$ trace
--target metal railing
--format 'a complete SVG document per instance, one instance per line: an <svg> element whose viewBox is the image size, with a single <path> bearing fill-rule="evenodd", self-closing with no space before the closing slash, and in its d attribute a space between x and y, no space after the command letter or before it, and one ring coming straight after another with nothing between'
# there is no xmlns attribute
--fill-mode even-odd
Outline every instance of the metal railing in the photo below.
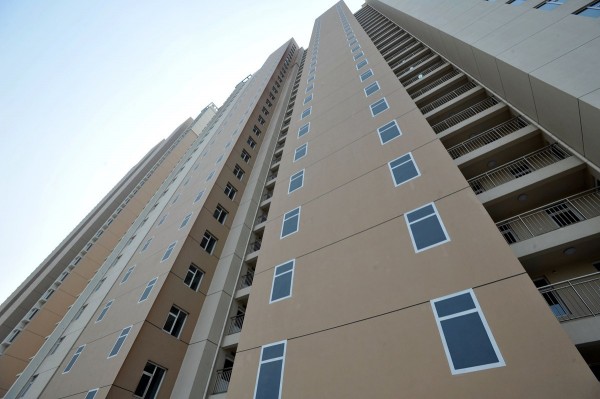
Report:
<svg viewBox="0 0 600 399"><path fill-rule="evenodd" d="M405 32L404 33L388 43L381 48L380 52L386 61L390 55L399 48L404 47L409 40L414 39Z"/></svg>
<svg viewBox="0 0 600 399"><path fill-rule="evenodd" d="M263 193L262 200L263 201L265 201L271 198L272 198L273 194L273 192L269 191L264 194Z"/></svg>
<svg viewBox="0 0 600 399"><path fill-rule="evenodd" d="M448 74L446 74L420 89L409 95L414 99L436 87L443 83L460 74L460 71L456 69L452 69Z"/></svg>
<svg viewBox="0 0 600 399"><path fill-rule="evenodd" d="M521 129L529 125L529 123L521 117L518 116L483 132L448 149L449 153L454 160L473 151L497 140Z"/></svg>
<svg viewBox="0 0 600 399"><path fill-rule="evenodd" d="M441 66L445 64L445 62L444 61L440 61L435 63L431 66L425 69L415 76L402 82L401 82L405 87L425 77L433 71Z"/></svg>
<svg viewBox="0 0 600 399"><path fill-rule="evenodd" d="M569 225L600 216L600 188L596 187L535 209L499 222L496 225L507 242L511 244L522 241L565 227Z"/></svg>
<svg viewBox="0 0 600 399"><path fill-rule="evenodd" d="M594 273L548 285L538 288L539 292L543 296L556 318L561 322L587 317L594 317L600 314L600 272Z"/></svg>
<svg viewBox="0 0 600 399"><path fill-rule="evenodd" d="M250 243L249 242L248 249L248 253L251 253L260 250L261 246L261 240L257 240Z"/></svg>
<svg viewBox="0 0 600 399"><path fill-rule="evenodd" d="M282 157L281 156L277 156L272 159L271 166L275 165L276 164L281 161Z"/></svg>
<svg viewBox="0 0 600 399"><path fill-rule="evenodd" d="M230 323L228 331L228 335L229 335L241 332L244 320L245 313L240 315L237 315L230 318Z"/></svg>
<svg viewBox="0 0 600 399"><path fill-rule="evenodd" d="M402 59L397 61L393 60L393 59L388 61L389 64L394 63L394 66L390 65L390 66L395 74L396 69L403 65L409 59L417 54L428 50L424 47L420 47L405 55L401 52L393 58L397 58L402 57Z"/></svg>
<svg viewBox="0 0 600 399"><path fill-rule="evenodd" d="M238 285L238 289L241 289L252 286L254 274L253 272L249 272L242 276L241 277Z"/></svg>
<svg viewBox="0 0 600 399"><path fill-rule="evenodd" d="M421 58L411 65L405 68L399 72L395 73L397 77L399 77L409 72L414 71L420 66L428 61L433 57L431 56L436 56L436 54L429 53L424 55Z"/></svg>
<svg viewBox="0 0 600 399"><path fill-rule="evenodd" d="M266 214L262 214L256 218L255 225L261 224L267 220L267 216Z"/></svg>
<svg viewBox="0 0 600 399"><path fill-rule="evenodd" d="M272 180L277 178L278 174L277 173L273 173L269 175L268 176L266 181L268 182Z"/></svg>
<svg viewBox="0 0 600 399"><path fill-rule="evenodd" d="M500 166L468 180L468 182L477 195L493 188L519 178L540 169L555 163L572 155L557 143L555 143L518 158L506 164Z"/></svg>
<svg viewBox="0 0 600 399"><path fill-rule="evenodd" d="M499 101L494 97L490 97L464 110L459 112L448 118L432 126L433 130L437 133L439 133L472 117L499 103Z"/></svg>
<svg viewBox="0 0 600 399"><path fill-rule="evenodd" d="M453 90L419 109L424 114L430 112L448 102L456 98L474 88L479 86L469 80L469 82Z"/></svg>
<svg viewBox="0 0 600 399"><path fill-rule="evenodd" d="M223 369L217 370L215 383L213 389L213 394L223 393L228 391L228 387L231 377L232 372L232 368L225 368Z"/></svg>

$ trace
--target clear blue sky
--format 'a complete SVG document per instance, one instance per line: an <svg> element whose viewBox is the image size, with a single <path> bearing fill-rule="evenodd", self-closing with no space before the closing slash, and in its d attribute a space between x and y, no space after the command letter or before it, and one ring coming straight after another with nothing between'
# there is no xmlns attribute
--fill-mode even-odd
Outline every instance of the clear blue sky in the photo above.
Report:
<svg viewBox="0 0 600 399"><path fill-rule="evenodd" d="M2 248L0 302L4 300L139 159L152 147L189 117L194 117L211 101L220 106L237 83L260 67L269 54L292 36L304 47L308 44L315 18L334 5L334 1L312 0L293 2L269 0L260 1L154 1L113 0L97 1L61 0L54 1L4 0L0 2L0 167L2 186L0 201L0 241ZM350 0L346 2L353 12L360 8L363 0Z"/></svg>

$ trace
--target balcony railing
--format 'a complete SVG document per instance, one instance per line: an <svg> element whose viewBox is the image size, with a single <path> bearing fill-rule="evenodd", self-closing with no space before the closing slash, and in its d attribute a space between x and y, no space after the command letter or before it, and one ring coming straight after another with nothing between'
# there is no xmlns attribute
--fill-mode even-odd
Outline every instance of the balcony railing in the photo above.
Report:
<svg viewBox="0 0 600 399"><path fill-rule="evenodd" d="M444 61L440 61L435 63L431 66L427 68L422 71L417 75L403 82L401 82L405 87L425 77L433 71L441 66L445 64L445 62Z"/></svg>
<svg viewBox="0 0 600 399"><path fill-rule="evenodd" d="M251 253L260 250L261 246L261 240L257 240L252 242L248 245L248 253Z"/></svg>
<svg viewBox="0 0 600 399"><path fill-rule="evenodd" d="M433 130L437 133L439 133L472 117L499 103L497 99L493 97L490 97L464 110L459 112L448 118L432 126Z"/></svg>
<svg viewBox="0 0 600 399"><path fill-rule="evenodd" d="M448 149L449 153L454 160L473 151L521 129L529 125L524 119L518 116L483 132Z"/></svg>
<svg viewBox="0 0 600 399"><path fill-rule="evenodd" d="M277 156L272 159L271 166L272 166L281 161L282 157L281 156Z"/></svg>
<svg viewBox="0 0 600 399"><path fill-rule="evenodd" d="M264 222L267 220L267 215L265 214L263 214L257 217L255 222L255 226Z"/></svg>
<svg viewBox="0 0 600 399"><path fill-rule="evenodd" d="M591 274L537 288L550 307L553 313L557 318L561 322L587 317L594 317L600 315L600 272Z"/></svg>
<svg viewBox="0 0 600 399"><path fill-rule="evenodd" d="M496 224L506 241L511 244L525 240L589 219L600 216L600 188L594 188L583 192L540 207L497 223Z"/></svg>
<svg viewBox="0 0 600 399"><path fill-rule="evenodd" d="M223 393L228 391L228 387L231 377L232 372L232 368L226 368L217 370L215 383L213 389L213 394L218 394Z"/></svg>
<svg viewBox="0 0 600 399"><path fill-rule="evenodd" d="M427 50L421 46L415 50L414 50L408 54L404 55L403 58L402 59L397 61L393 60L394 61L389 61L390 63L392 62L394 63L393 67L391 64L390 66L394 71L395 73L395 69L399 67L412 57L419 53L425 51L423 50ZM403 55L402 53L401 53L396 56L399 57Z"/></svg>
<svg viewBox="0 0 600 399"><path fill-rule="evenodd" d="M262 197L262 201L265 201L271 198L272 198L273 194L272 192L266 192Z"/></svg>
<svg viewBox="0 0 600 399"><path fill-rule="evenodd" d="M468 182L476 194L479 194L510 181L521 177L571 156L568 152L557 143L550 145L505 164L468 180Z"/></svg>
<svg viewBox="0 0 600 399"><path fill-rule="evenodd" d="M253 272L248 272L248 273L242 276L241 277L238 285L238 289L241 289L252 286L254 274Z"/></svg>
<svg viewBox="0 0 600 399"><path fill-rule="evenodd" d="M240 314L242 315L237 315L230 318L230 322L228 332L229 335L239 333L242 329L245 314Z"/></svg>
<svg viewBox="0 0 600 399"><path fill-rule="evenodd" d="M474 88L478 86L474 83L470 81L469 82L446 94L426 105L420 108L420 111L424 114L430 112L448 102L456 98Z"/></svg>
<svg viewBox="0 0 600 399"><path fill-rule="evenodd" d="M447 74L446 74L420 89L409 95L414 99L438 86L443 83L460 74L459 70L454 69Z"/></svg>
<svg viewBox="0 0 600 399"><path fill-rule="evenodd" d="M397 76L401 76L404 74L414 70L426 62L432 57L431 53L424 55L414 63L399 72L396 73Z"/></svg>
<svg viewBox="0 0 600 399"><path fill-rule="evenodd" d="M267 180L267 182L277 178L278 173L273 173L269 175L268 176L266 182Z"/></svg>

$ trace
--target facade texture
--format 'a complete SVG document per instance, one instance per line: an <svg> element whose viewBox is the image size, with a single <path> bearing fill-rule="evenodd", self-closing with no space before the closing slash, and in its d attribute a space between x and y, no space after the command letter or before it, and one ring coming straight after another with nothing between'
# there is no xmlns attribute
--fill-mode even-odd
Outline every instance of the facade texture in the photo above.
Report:
<svg viewBox="0 0 600 399"><path fill-rule="evenodd" d="M600 396L600 293L600 190L598 186L600 157L600 27L596 4L585 1L371 0L353 15L342 1L317 18L307 51L290 40L274 52L257 72L242 81L212 118L185 122L176 135L183 137L171 162L104 251L56 313L36 341L26 334L41 313L20 324L3 321L27 317L34 299L51 286L40 283L42 274L61 275L48 259L1 309L5 339L0 360L5 398L283 398L508 397L595 398ZM38 342L12 364L6 354L17 353L18 342ZM81 248L80 242L68 237L65 243Z"/></svg>

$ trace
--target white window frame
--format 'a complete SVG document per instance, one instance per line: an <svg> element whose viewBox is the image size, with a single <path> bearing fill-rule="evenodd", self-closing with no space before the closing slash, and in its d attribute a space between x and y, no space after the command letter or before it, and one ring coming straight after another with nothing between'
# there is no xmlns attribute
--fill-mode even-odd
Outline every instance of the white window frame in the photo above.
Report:
<svg viewBox="0 0 600 399"><path fill-rule="evenodd" d="M289 181L288 190L288 194L289 194L302 188L304 184L305 170L306 169L303 169L291 175ZM297 178L301 178L301 182L300 186L292 190L291 188L292 184L293 181L299 179Z"/></svg>
<svg viewBox="0 0 600 399"><path fill-rule="evenodd" d="M123 328L121 331L107 357L107 359L113 358L114 357L118 355L129 334L130 333L133 326L131 324L130 326ZM115 353L111 355L115 350L116 349Z"/></svg>
<svg viewBox="0 0 600 399"><path fill-rule="evenodd" d="M170 335L178 339L180 338L181 334L182 333L185 326L185 322L187 321L187 318L190 314L178 306L174 304L173 304L167 316L167 320L165 321L165 325L168 320L169 316L173 315L175 318L171 331L167 330L163 326L163 331L167 332ZM182 313L184 318L181 327L180 331L175 336L173 333L173 329L176 325L178 318ZM172 308L173 308L177 309L179 313L176 315L172 312Z"/></svg>
<svg viewBox="0 0 600 399"><path fill-rule="evenodd" d="M452 374L457 375L477 371L500 367L504 367L506 364L501 353L483 312L472 288L455 293L431 300L430 303L442 342L449 366ZM472 313L478 313L491 345L498 359L497 363L490 363L483 365L470 367L462 369L455 369L453 361L449 351L444 332L440 323L444 320L460 317ZM434 303L440 302L458 296L469 293L469 294L475 306L474 308L441 317L439 317Z"/></svg>
<svg viewBox="0 0 600 399"><path fill-rule="evenodd" d="M356 64L356 67L357 71L366 66L367 64L368 66L368 59L366 58Z"/></svg>
<svg viewBox="0 0 600 399"><path fill-rule="evenodd" d="M385 145L390 142L402 136L403 133L398 124L396 120L395 119L383 125L378 128L377 131L380 141L381 145ZM392 138L384 142L381 134L385 132L394 126L398 129L399 134Z"/></svg>
<svg viewBox="0 0 600 399"><path fill-rule="evenodd" d="M299 231L299 227L301 214L301 206L298 207L293 209L287 212L283 215L281 229L280 235L280 239L282 239L290 236L298 232ZM296 229L292 232L287 234L284 237L283 233L285 222L295 217L297 217ZM298 211L297 215L288 216L288 215L296 210Z"/></svg>
<svg viewBox="0 0 600 399"><path fill-rule="evenodd" d="M377 81L374 82L364 88L364 92L366 97L368 97L372 95L381 89L381 87ZM369 93L366 91L370 88L374 86L375 86L378 88L370 93Z"/></svg>
<svg viewBox="0 0 600 399"><path fill-rule="evenodd" d="M378 100L371 104L370 105L369 107L372 117L375 117L381 114L386 111L390 108L389 103L388 103L386 98L382 96L382 98ZM375 114L374 109L374 108L382 104L385 104L386 108L380 111Z"/></svg>
<svg viewBox="0 0 600 399"><path fill-rule="evenodd" d="M62 373L63 374L69 373L73 368L81 355L85 348L86 344L82 344L84 345L79 346L73 354L73 355L65 367L65 368Z"/></svg>
<svg viewBox="0 0 600 399"><path fill-rule="evenodd" d="M143 301L147 300L151 293L158 280L158 276L150 280L147 284L142 293L138 302L139 303L143 302ZM144 294L145 294L148 289L148 291L146 295L144 299Z"/></svg>
<svg viewBox="0 0 600 399"><path fill-rule="evenodd" d="M154 237L155 236L153 236L146 240L146 241L142 247L140 251L140 253L142 253L146 251L149 247Z"/></svg>
<svg viewBox="0 0 600 399"><path fill-rule="evenodd" d="M202 282L205 272L199 267L193 263L188 267L186 274L186 275L183 280L184 284L194 291L198 292ZM197 274L200 274L200 278L198 282L198 286L194 289L192 285ZM193 274L193 276L190 281L190 284L185 283L187 276L191 271ZM195 270L191 270L192 268L197 269Z"/></svg>
<svg viewBox="0 0 600 399"><path fill-rule="evenodd" d="M194 204L198 202L202 198L205 191L205 189L202 189L197 195L195 199L194 200Z"/></svg>
<svg viewBox="0 0 600 399"><path fill-rule="evenodd" d="M311 93L307 96L306 96L303 102L303 105L305 105L309 102L312 101L313 97L313 93Z"/></svg>
<svg viewBox="0 0 600 399"><path fill-rule="evenodd" d="M159 222L157 226L159 226L163 224L166 219L168 215L168 213L167 213L163 215L159 221Z"/></svg>
<svg viewBox="0 0 600 399"><path fill-rule="evenodd" d="M109 300L102 309L95 322L96 323L98 323L102 321L106 316L110 308L114 302L114 299Z"/></svg>
<svg viewBox="0 0 600 399"><path fill-rule="evenodd" d="M183 218L183 219L178 229L179 230L180 230L185 227L186 227L190 220L193 214L193 212L192 212L188 214Z"/></svg>
<svg viewBox="0 0 600 399"><path fill-rule="evenodd" d="M308 151L308 143L304 143L296 148L294 151L294 159L293 161L294 163L300 160L306 156ZM303 146L304 148L304 154L298 158L297 155L298 152Z"/></svg>
<svg viewBox="0 0 600 399"><path fill-rule="evenodd" d="M169 245L165 251L162 258L161 259L160 263L161 263L169 259L178 241L175 241L170 244Z"/></svg>
<svg viewBox="0 0 600 399"><path fill-rule="evenodd" d="M283 381L285 364L285 360L287 348L287 340L281 341L262 346L260 355L259 359L259 363L255 385L254 393L253 395L253 399L256 399L256 395L257 391L260 374L261 366L263 364L275 361L282 360L281 374L280 378L279 387L279 399L281 399L282 395L282 385ZM270 359L263 361L262 358L265 347L266 348L280 344L284 344L283 355L280 357Z"/></svg>
<svg viewBox="0 0 600 399"><path fill-rule="evenodd" d="M360 57L364 56L364 52L360 51L362 52L355 54L353 58L354 60L355 61L359 59Z"/></svg>
<svg viewBox="0 0 600 399"><path fill-rule="evenodd" d="M417 178L421 176L421 174L417 164L415 161L413 156L411 152L403 154L403 155L388 162L388 167L390 171L392 179L394 183L395 187L397 187ZM410 162L411 162L416 170L417 175L401 182L397 182L394 174L394 170ZM402 158L407 156L407 154L409 158L398 165L392 167L391 163L396 161Z"/></svg>
<svg viewBox="0 0 600 399"><path fill-rule="evenodd" d="M306 119L305 118L310 116L312 112L312 106L310 106L301 113L300 120ZM305 114L308 110L308 112L305 116Z"/></svg>
<svg viewBox="0 0 600 399"><path fill-rule="evenodd" d="M436 207L434 202L432 202L419 207L405 213L404 216L413 246L415 253L419 253L451 241L450 237L447 231ZM423 248L418 249L412 232L411 225L417 223L422 220L432 216L435 215L446 238L446 239L439 242ZM408 215L416 211L418 211L430 205L433 207L434 213L425 216L412 222L409 222Z"/></svg>
<svg viewBox="0 0 600 399"><path fill-rule="evenodd" d="M371 68L359 75L359 78L362 83L363 82L374 76L374 73L372 69ZM368 74L368 76L364 76Z"/></svg>
<svg viewBox="0 0 600 399"><path fill-rule="evenodd" d="M311 91L313 90L314 86L314 84L309 84L305 90L305 94L307 94Z"/></svg>
<svg viewBox="0 0 600 399"><path fill-rule="evenodd" d="M203 233L203 238L201 239L200 246L206 252L210 255L212 255L213 254L215 249L218 242L218 238L207 230L206 229L204 235ZM216 240L215 241L210 251L202 246L202 242L206 236L207 235L209 235L212 239Z"/></svg>
<svg viewBox="0 0 600 399"><path fill-rule="evenodd" d="M84 398L85 399L94 399L99 390L99 388L95 388L90 390L89 390ZM92 394L91 396L89 395Z"/></svg>
<svg viewBox="0 0 600 399"><path fill-rule="evenodd" d="M293 285L295 269L295 259L291 259L274 267L271 289L269 300L269 304L271 304L292 297L293 289ZM282 276L291 272L289 295L274 300L272 299L276 281L277 277ZM278 275L277 269L281 267L289 264L291 261L292 265L291 269L288 271L280 272Z"/></svg>
<svg viewBox="0 0 600 399"><path fill-rule="evenodd" d="M121 285L127 282L130 276L134 270L136 266L137 265L133 265L133 266L129 268L123 277L119 285Z"/></svg>
<svg viewBox="0 0 600 399"><path fill-rule="evenodd" d="M211 180L215 173L215 172L213 169L208 175L206 179L207 182Z"/></svg>
<svg viewBox="0 0 600 399"><path fill-rule="evenodd" d="M301 126L298 130L297 137L299 138L309 133L310 131L310 122L307 123ZM306 128L306 132L305 132L301 134L302 129L303 129Z"/></svg>

